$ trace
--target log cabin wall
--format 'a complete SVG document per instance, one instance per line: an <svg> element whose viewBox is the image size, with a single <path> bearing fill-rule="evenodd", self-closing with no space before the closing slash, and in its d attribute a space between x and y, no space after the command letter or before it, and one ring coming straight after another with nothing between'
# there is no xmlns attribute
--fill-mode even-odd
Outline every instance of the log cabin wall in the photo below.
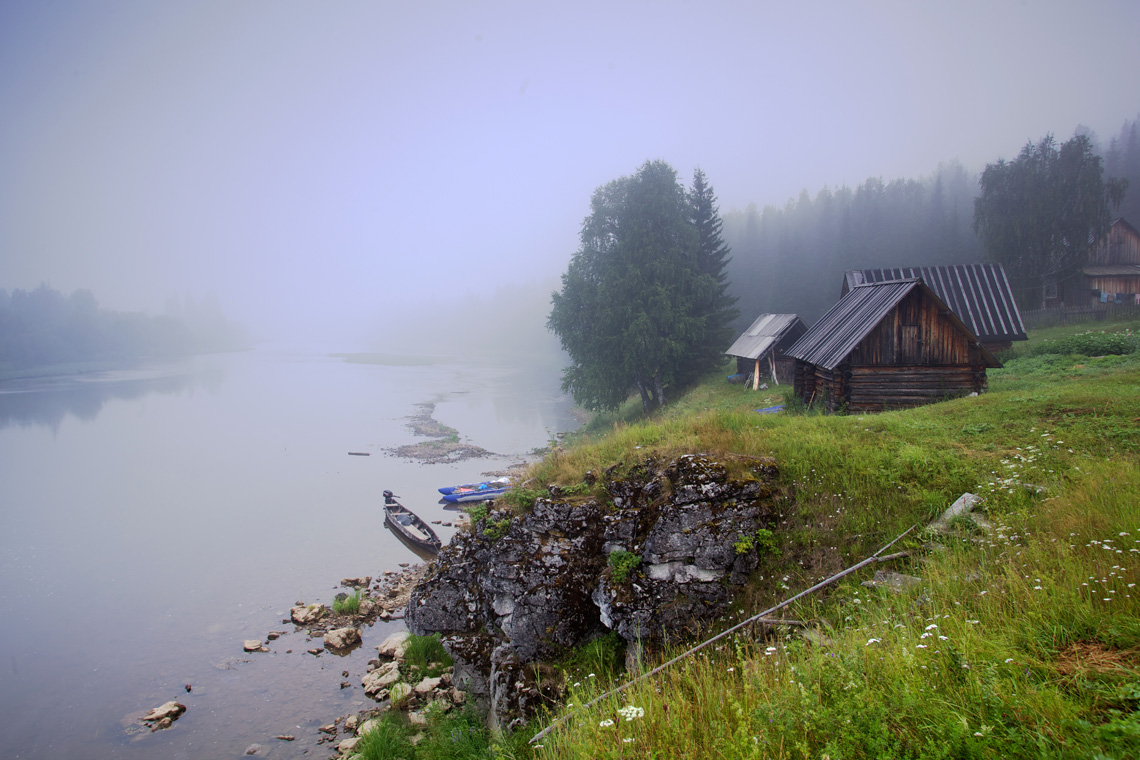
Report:
<svg viewBox="0 0 1140 760"><path fill-rule="evenodd" d="M980 351L965 332L920 289L915 289L881 320L834 371L797 360L795 368L795 392L807 404L825 403L827 411L872 412L917 406L986 390L985 370Z"/></svg>

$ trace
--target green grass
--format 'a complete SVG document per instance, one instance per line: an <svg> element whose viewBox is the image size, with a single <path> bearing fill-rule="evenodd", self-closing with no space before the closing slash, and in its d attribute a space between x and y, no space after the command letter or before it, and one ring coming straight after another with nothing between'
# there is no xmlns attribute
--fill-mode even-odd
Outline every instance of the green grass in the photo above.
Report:
<svg viewBox="0 0 1140 760"><path fill-rule="evenodd" d="M453 664L453 659L443 647L439 634L428 636L421 636L413 635L408 638L405 649L404 662L411 677L412 685L425 677L437 677Z"/></svg>
<svg viewBox="0 0 1140 760"><path fill-rule="evenodd" d="M365 597L365 592L361 589L356 589L352 594L339 598L334 599L332 607L334 612L338 614L343 614L354 615L359 613L362 601Z"/></svg>

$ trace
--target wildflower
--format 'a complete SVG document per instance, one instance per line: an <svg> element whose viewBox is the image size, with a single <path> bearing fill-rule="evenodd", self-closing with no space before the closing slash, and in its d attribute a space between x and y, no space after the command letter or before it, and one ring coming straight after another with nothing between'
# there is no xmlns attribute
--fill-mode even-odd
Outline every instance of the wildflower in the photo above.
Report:
<svg viewBox="0 0 1140 760"><path fill-rule="evenodd" d="M930 630L938 628L937 624L932 624L926 627L925 630L930 631Z"/></svg>
<svg viewBox="0 0 1140 760"><path fill-rule="evenodd" d="M1036 590L1043 590L1043 587L1039 585L1037 585L1033 588Z"/></svg>
<svg viewBox="0 0 1140 760"><path fill-rule="evenodd" d="M880 643L881 640L877 638L869 638L866 643L867 647L868 646L874 643Z"/></svg>
<svg viewBox="0 0 1140 760"><path fill-rule="evenodd" d="M624 738L622 739L623 743L631 743L635 741L636 740L632 737L628 737L630 738Z"/></svg>
<svg viewBox="0 0 1140 760"><path fill-rule="evenodd" d="M594 678L595 676L594 672L593 673L588 674L589 679L590 678Z"/></svg>
<svg viewBox="0 0 1140 760"><path fill-rule="evenodd" d="M599 726L602 727L610 727L614 725L614 721L611 719L607 719L600 721Z"/></svg>
<svg viewBox="0 0 1140 760"><path fill-rule="evenodd" d="M1013 662L1013 658L1007 658L1004 662L1007 664Z"/></svg>
<svg viewBox="0 0 1140 760"><path fill-rule="evenodd" d="M948 640L948 637L943 635L938 636L939 640L944 641Z"/></svg>
<svg viewBox="0 0 1140 760"><path fill-rule="evenodd" d="M735 671L735 668L733 667L729 667L726 671L730 673Z"/></svg>
<svg viewBox="0 0 1140 760"><path fill-rule="evenodd" d="M969 624L978 624L980 620L973 619L972 619L965 621Z"/></svg>
<svg viewBox="0 0 1140 760"><path fill-rule="evenodd" d="M628 705L617 712L626 719L627 722L644 716L644 708Z"/></svg>
<svg viewBox="0 0 1140 760"><path fill-rule="evenodd" d="M924 648L928 648L927 645L923 644L920 644L916 645L916 648L922 649Z"/></svg>

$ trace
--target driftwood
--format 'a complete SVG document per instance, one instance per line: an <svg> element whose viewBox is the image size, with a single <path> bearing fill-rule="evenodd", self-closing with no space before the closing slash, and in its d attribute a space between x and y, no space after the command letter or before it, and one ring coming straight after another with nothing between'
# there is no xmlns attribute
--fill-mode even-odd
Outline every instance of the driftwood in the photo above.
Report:
<svg viewBox="0 0 1140 760"><path fill-rule="evenodd" d="M917 527L917 523L879 549L876 553L856 564L816 584L802 592L754 616L731 627L657 667L629 681L621 686L606 692L575 710L586 709L611 696L615 695L679 662L715 642L749 625L759 622L787 624L787 621L780 621L769 619L769 615L818 590L864 567L877 562L884 562L909 556L911 552L905 551L883 556L879 556ZM568 713L532 737L528 742L532 744L546 736L569 717Z"/></svg>

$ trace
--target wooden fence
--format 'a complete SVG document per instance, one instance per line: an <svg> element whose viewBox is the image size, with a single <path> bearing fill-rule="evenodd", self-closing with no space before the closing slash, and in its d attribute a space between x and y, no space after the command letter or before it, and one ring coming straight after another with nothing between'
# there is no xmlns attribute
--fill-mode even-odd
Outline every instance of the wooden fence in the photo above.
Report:
<svg viewBox="0 0 1140 760"><path fill-rule="evenodd" d="M1117 304L1110 303L1079 307L1068 307L1064 306L1020 312L1025 329L1030 330L1067 324L1092 323L1133 319L1140 319L1140 306L1133 304Z"/></svg>

